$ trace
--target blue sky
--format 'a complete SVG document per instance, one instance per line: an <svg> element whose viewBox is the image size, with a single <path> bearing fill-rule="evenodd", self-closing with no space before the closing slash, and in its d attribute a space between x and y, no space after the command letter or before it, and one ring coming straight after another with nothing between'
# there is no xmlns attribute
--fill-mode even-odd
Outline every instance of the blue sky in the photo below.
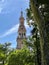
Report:
<svg viewBox="0 0 49 65"><path fill-rule="evenodd" d="M29 0L0 0L0 43L11 42L12 43L11 47L15 48L16 46L16 39L18 34L17 30L18 31L19 24L19 20L21 9L22 8L23 13L25 20L26 18L26 8L30 7L29 6ZM25 22L25 26L27 31L27 35L31 34L30 33L30 29L26 22L26 20L23 22ZM29 29L29 30L28 31L28 29Z"/></svg>

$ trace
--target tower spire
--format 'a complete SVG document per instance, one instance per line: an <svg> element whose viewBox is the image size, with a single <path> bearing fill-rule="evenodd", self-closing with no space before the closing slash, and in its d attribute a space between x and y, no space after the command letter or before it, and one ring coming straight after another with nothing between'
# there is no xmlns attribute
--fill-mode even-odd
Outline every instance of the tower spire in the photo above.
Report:
<svg viewBox="0 0 49 65"><path fill-rule="evenodd" d="M18 31L17 44L17 49L19 49L23 48L24 44L23 46L23 39L26 39L26 29L24 25L24 21L23 12L21 9L21 13L19 21L20 19L19 29L18 27Z"/></svg>
<svg viewBox="0 0 49 65"><path fill-rule="evenodd" d="M24 21L23 12L21 9L21 14L19 19L20 21L20 25L24 25Z"/></svg>
<svg viewBox="0 0 49 65"><path fill-rule="evenodd" d="M23 17L23 11L21 11L21 17Z"/></svg>
<svg viewBox="0 0 49 65"><path fill-rule="evenodd" d="M21 7L21 17L23 17L23 12Z"/></svg>

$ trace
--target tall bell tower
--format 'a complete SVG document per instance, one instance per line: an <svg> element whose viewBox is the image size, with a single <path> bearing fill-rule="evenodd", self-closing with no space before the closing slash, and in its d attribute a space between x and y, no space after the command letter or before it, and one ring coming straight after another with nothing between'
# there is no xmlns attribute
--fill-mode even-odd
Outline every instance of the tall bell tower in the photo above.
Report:
<svg viewBox="0 0 49 65"><path fill-rule="evenodd" d="M21 49L22 48L24 44L23 43L23 39L26 39L26 30L24 24L24 20L25 20L23 16L23 12L21 10L21 15L19 19L20 20L19 29L18 27L18 31L17 44L17 49Z"/></svg>

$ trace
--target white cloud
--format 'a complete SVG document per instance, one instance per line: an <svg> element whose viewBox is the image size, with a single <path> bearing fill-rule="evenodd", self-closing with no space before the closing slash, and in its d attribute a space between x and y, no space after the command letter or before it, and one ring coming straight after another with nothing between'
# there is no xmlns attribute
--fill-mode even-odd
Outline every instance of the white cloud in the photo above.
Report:
<svg viewBox="0 0 49 65"><path fill-rule="evenodd" d="M0 12L1 14L6 6L7 2L6 0L5 0L0 0Z"/></svg>
<svg viewBox="0 0 49 65"><path fill-rule="evenodd" d="M3 3L5 0L2 0Z"/></svg>
<svg viewBox="0 0 49 65"><path fill-rule="evenodd" d="M19 25L20 24L16 24L15 26L5 32L4 34L0 35L0 39L1 38L5 37L13 33L17 32Z"/></svg>
<svg viewBox="0 0 49 65"><path fill-rule="evenodd" d="M29 7L29 0L27 1L27 0L22 0L21 2L20 0L0 0L0 6L2 8L2 11L0 13L4 14L4 13L7 14L7 13L10 13L13 12L13 11L16 12L16 10L19 8L20 9L20 6L17 5L20 5L21 4L21 7L23 8L23 4L20 3L24 3L25 2L26 5L25 5L25 8L24 9L26 9L27 7ZM18 6L18 7L17 7Z"/></svg>
<svg viewBox="0 0 49 65"><path fill-rule="evenodd" d="M19 24L16 24L16 25L11 28L12 29L7 30L4 34L0 35L0 38L2 38L12 34L17 32L18 30ZM25 24L24 24L27 30L29 27L26 22L25 20Z"/></svg>
<svg viewBox="0 0 49 65"><path fill-rule="evenodd" d="M26 19L24 22L26 22L24 24L26 28L29 28L29 24L28 26Z"/></svg>
<svg viewBox="0 0 49 65"><path fill-rule="evenodd" d="M29 36L32 34L28 33L25 35Z"/></svg>
<svg viewBox="0 0 49 65"><path fill-rule="evenodd" d="M0 7L0 13L1 13L3 8Z"/></svg>

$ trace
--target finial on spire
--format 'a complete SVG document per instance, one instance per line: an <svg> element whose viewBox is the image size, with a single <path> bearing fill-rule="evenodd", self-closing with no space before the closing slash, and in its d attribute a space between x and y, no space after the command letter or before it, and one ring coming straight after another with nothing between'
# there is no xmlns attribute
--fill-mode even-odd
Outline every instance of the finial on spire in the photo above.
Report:
<svg viewBox="0 0 49 65"><path fill-rule="evenodd" d="M23 12L21 7L21 17L23 17Z"/></svg>
<svg viewBox="0 0 49 65"><path fill-rule="evenodd" d="M23 12L21 8L20 20L22 20L23 19L24 21Z"/></svg>
<svg viewBox="0 0 49 65"><path fill-rule="evenodd" d="M23 15L23 11L21 11L21 18Z"/></svg>

